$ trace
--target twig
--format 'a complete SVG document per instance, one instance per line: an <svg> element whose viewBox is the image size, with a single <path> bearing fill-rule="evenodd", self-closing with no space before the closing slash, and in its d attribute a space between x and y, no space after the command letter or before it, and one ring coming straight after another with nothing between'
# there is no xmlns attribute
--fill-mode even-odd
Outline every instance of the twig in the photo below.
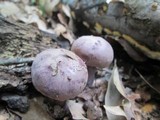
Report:
<svg viewBox="0 0 160 120"><path fill-rule="evenodd" d="M6 110L10 116L13 114L17 116L21 119L23 118L18 114L12 110L7 107L6 106ZM12 113L12 114L11 115L11 113Z"/></svg>
<svg viewBox="0 0 160 120"><path fill-rule="evenodd" d="M15 64L28 63L32 63L34 59L34 57L29 57L31 58L14 58L4 59L0 59L0 65L10 65Z"/></svg>
<svg viewBox="0 0 160 120"><path fill-rule="evenodd" d="M135 69L135 70L144 82L150 87L154 90L159 94L160 94L160 92L153 86L145 79L137 69Z"/></svg>

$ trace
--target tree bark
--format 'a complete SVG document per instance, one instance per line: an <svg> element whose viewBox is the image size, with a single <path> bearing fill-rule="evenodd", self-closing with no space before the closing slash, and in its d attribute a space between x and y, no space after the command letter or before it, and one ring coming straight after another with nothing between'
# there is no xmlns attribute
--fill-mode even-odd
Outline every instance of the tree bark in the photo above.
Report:
<svg viewBox="0 0 160 120"><path fill-rule="evenodd" d="M45 49L58 47L56 43L52 41L51 37L47 37L47 35L40 31L35 27L31 25L27 25L23 23L17 22L0 17L0 90L4 87L7 89L9 85L13 89L21 84L25 84L31 81L31 75L30 70L31 64L36 54L40 52Z"/></svg>
<svg viewBox="0 0 160 120"><path fill-rule="evenodd" d="M75 11L76 18L83 22L90 29L92 29L100 34L105 33L110 37L115 37L118 42L123 39L124 41L128 43L134 48L137 50L150 58L160 60L160 16L159 18L160 10L159 1L157 0L156 1L150 0L125 0L125 3L113 0L113 1L108 4L104 3L101 4L96 7L91 7L86 5L84 6L80 4L77 10L77 6L73 4L69 4L72 6L74 13ZM103 6L106 6L106 11L104 11L98 8L103 8ZM85 1L81 0L82 4ZM88 4L89 5L91 4L90 0Z"/></svg>

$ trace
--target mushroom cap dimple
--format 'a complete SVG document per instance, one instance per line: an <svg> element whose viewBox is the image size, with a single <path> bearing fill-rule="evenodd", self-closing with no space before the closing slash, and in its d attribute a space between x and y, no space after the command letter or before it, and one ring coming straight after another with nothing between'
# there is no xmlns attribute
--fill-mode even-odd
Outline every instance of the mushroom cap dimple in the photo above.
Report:
<svg viewBox="0 0 160 120"><path fill-rule="evenodd" d="M94 67L98 67L102 68L107 67L110 65L113 60L113 57L114 55L112 46L104 39L102 37L94 36L83 36L81 37L80 37L75 41L74 42L72 45L71 50L75 53L81 58L82 58L87 65L88 66Z"/></svg>
<svg viewBox="0 0 160 120"><path fill-rule="evenodd" d="M33 62L31 69L32 79L33 84L34 86L39 92L48 97L56 100L63 101L70 99L75 97L82 92L85 87L87 83L88 75L87 68L83 60L74 53L70 51L63 49L48 49L38 54Z"/></svg>

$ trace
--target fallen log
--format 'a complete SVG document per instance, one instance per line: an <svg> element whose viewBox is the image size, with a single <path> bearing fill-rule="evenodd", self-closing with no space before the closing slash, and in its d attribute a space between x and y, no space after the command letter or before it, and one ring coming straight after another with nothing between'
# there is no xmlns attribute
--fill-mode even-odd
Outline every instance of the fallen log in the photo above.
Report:
<svg viewBox="0 0 160 120"><path fill-rule="evenodd" d="M34 59L35 55L45 49L52 48L56 48L58 47L56 43L57 42L53 42L52 38L47 35L43 32L39 31L38 28L37 28L32 25L27 25L23 23L19 22L16 22L12 20L6 19L2 17L0 17L0 91L6 91L15 89L24 88L23 86L26 84L31 82L31 77L30 68L31 64Z"/></svg>
<svg viewBox="0 0 160 120"><path fill-rule="evenodd" d="M119 43L124 45L123 41L124 42L128 43L131 47L139 51L138 52L138 53L142 53L148 57L153 59L160 60L160 27L159 29L160 23L160 16L159 18L160 10L159 1L147 0L140 0L142 1L136 0L125 0L125 2L115 1L114 0L108 4L101 0L95 2L87 1L86 2L82 0L77 6L77 4L69 3L75 15L75 17L78 21L82 21L82 23L88 27L88 28L101 34L105 33L108 37L112 37L115 38ZM86 3L85 5L82 3Z"/></svg>

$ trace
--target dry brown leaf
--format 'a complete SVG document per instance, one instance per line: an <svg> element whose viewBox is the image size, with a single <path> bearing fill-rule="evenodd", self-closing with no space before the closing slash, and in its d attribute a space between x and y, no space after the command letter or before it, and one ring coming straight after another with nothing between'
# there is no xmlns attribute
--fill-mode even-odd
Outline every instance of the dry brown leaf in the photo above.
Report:
<svg viewBox="0 0 160 120"><path fill-rule="evenodd" d="M26 14L30 15L31 14L35 14L39 16L43 15L42 14L42 10L41 12L37 7L33 6L28 6L27 4L24 8L24 10L26 13Z"/></svg>
<svg viewBox="0 0 160 120"><path fill-rule="evenodd" d="M63 11L67 17L71 18L71 11L69 6L68 5L64 5L63 3L62 8Z"/></svg>
<svg viewBox="0 0 160 120"><path fill-rule="evenodd" d="M79 100L78 102L75 100L68 100L67 103L67 105L72 115L73 120L74 119L83 120L88 120L88 119L84 117L85 112L84 111L82 107L83 107L84 103L83 102Z"/></svg>
<svg viewBox="0 0 160 120"><path fill-rule="evenodd" d="M63 33L66 32L66 28L61 24L57 23L56 27L55 27L54 31L57 36L59 36Z"/></svg>
<svg viewBox="0 0 160 120"><path fill-rule="evenodd" d="M82 93L78 95L79 98L83 98L85 100L90 100L94 97L92 96L95 96L95 93L93 91L95 90L90 89L92 88L86 87L82 92Z"/></svg>
<svg viewBox="0 0 160 120"><path fill-rule="evenodd" d="M94 102L89 100L90 101L86 101L84 107L85 105L87 117L89 120L98 120L96 119L101 120L103 117L103 112L101 108L100 109L100 105L96 105Z"/></svg>
<svg viewBox="0 0 160 120"><path fill-rule="evenodd" d="M122 96L126 98L127 96L126 95L124 86L121 80L120 79L120 78L117 66L116 65L113 71L113 78L114 84L119 92L120 92L121 95L124 95Z"/></svg>
<svg viewBox="0 0 160 120"><path fill-rule="evenodd" d="M67 39L69 40L70 44L72 44L75 39L73 33L71 31L67 31L67 32L62 33L62 36Z"/></svg>
<svg viewBox="0 0 160 120"><path fill-rule="evenodd" d="M43 6L44 10L45 10L46 14L51 16L53 11L54 11L55 7L60 3L60 0L38 0L40 1L40 5Z"/></svg>
<svg viewBox="0 0 160 120"><path fill-rule="evenodd" d="M5 2L0 2L0 14L5 17L14 15L20 12L20 10L17 6L17 5L12 2L4 1Z"/></svg>
<svg viewBox="0 0 160 120"><path fill-rule="evenodd" d="M21 81L15 78L13 76L11 80L0 80L0 88L7 86L13 87L17 87L19 84L20 82ZM15 79L17 80L14 80Z"/></svg>
<svg viewBox="0 0 160 120"><path fill-rule="evenodd" d="M41 20L38 15L34 14L30 15L27 16L21 15L21 17L19 17L19 21L20 20L28 24L35 23L36 23L39 29L43 31L46 31L47 27L46 29L46 23L45 25L44 21Z"/></svg>
<svg viewBox="0 0 160 120"><path fill-rule="evenodd" d="M97 85L96 85L93 87L92 88L86 87L81 94L78 95L78 97L83 99L86 100L94 100L96 97L96 101L103 102L106 91L106 89L107 89L105 84L102 84L105 82L101 82L105 80L102 80L98 79L97 81L98 81ZM99 83L101 84L98 84Z"/></svg>
<svg viewBox="0 0 160 120"><path fill-rule="evenodd" d="M151 98L151 94L147 91L146 87L139 87L136 91L136 93L140 95L140 99L144 101L145 102L150 100Z"/></svg>
<svg viewBox="0 0 160 120"><path fill-rule="evenodd" d="M9 109L6 107L7 108L2 110L1 108L0 113L0 120L14 120L18 117L15 113L14 115L14 112L11 112L10 109Z"/></svg>
<svg viewBox="0 0 160 120"><path fill-rule="evenodd" d="M1 2L0 5L0 13L5 17L11 17L15 19L16 20L20 20L28 24L35 23L36 23L39 29L46 32L54 34L54 31L51 29L47 29L46 23L40 18L42 15L42 13L37 7L25 5L25 6L21 4L21 7L19 7L15 4L13 2L9 2L5 1L6 2Z"/></svg>
<svg viewBox="0 0 160 120"><path fill-rule="evenodd" d="M133 110L132 108L132 104L134 104L134 102L133 98L131 99L129 99L128 95L127 97L126 91L120 78L117 66L116 65L115 63L113 70L112 76L110 81L109 82L107 92L105 98L105 105L104 105L106 112L107 115L109 120L118 120L116 119L127 120L125 119L130 120L132 118L134 118ZM121 108L122 106L123 110Z"/></svg>
<svg viewBox="0 0 160 120"><path fill-rule="evenodd" d="M123 109L119 106L104 106L105 110L110 113L114 115L120 116L124 116L127 117ZM118 117L117 116L117 118L118 118Z"/></svg>
<svg viewBox="0 0 160 120"><path fill-rule="evenodd" d="M17 15L17 17L16 15L17 19L22 21L28 24L35 23L36 23L39 29L46 32L54 34L54 31L51 29L47 29L46 23L40 18L42 14L40 10L39 11L36 7L30 6L25 6L24 11L26 12Z"/></svg>
<svg viewBox="0 0 160 120"><path fill-rule="evenodd" d="M65 38L70 42L71 45L75 39L75 37L72 31L72 28L71 30L67 23L66 21L67 21L62 14L59 13L57 16L58 16L59 21L63 24L66 29L66 31L65 32L61 32L61 35Z"/></svg>
<svg viewBox="0 0 160 120"><path fill-rule="evenodd" d="M61 24L62 22L63 26L64 24L66 28L68 26L66 21L67 21L61 13L60 13L58 14L57 15L57 16Z"/></svg>
<svg viewBox="0 0 160 120"><path fill-rule="evenodd" d="M0 120L8 120L9 119L9 115L5 114L1 115L0 116Z"/></svg>
<svg viewBox="0 0 160 120"><path fill-rule="evenodd" d="M67 5L62 4L62 8L61 8L64 13L69 19L68 23L66 19L62 14L59 13L58 16L59 19L62 24L66 27L67 31L61 35L63 36L63 37L69 40L70 44L72 44L75 39L75 35L72 33L76 30L75 29L73 21L71 14L71 11L69 6Z"/></svg>
<svg viewBox="0 0 160 120"><path fill-rule="evenodd" d="M58 36L62 35L62 36L68 40L69 40L69 41L71 44L74 40L72 32L71 34L70 31L66 29L66 27L61 24L57 23L57 25L55 29L54 30L55 34Z"/></svg>

